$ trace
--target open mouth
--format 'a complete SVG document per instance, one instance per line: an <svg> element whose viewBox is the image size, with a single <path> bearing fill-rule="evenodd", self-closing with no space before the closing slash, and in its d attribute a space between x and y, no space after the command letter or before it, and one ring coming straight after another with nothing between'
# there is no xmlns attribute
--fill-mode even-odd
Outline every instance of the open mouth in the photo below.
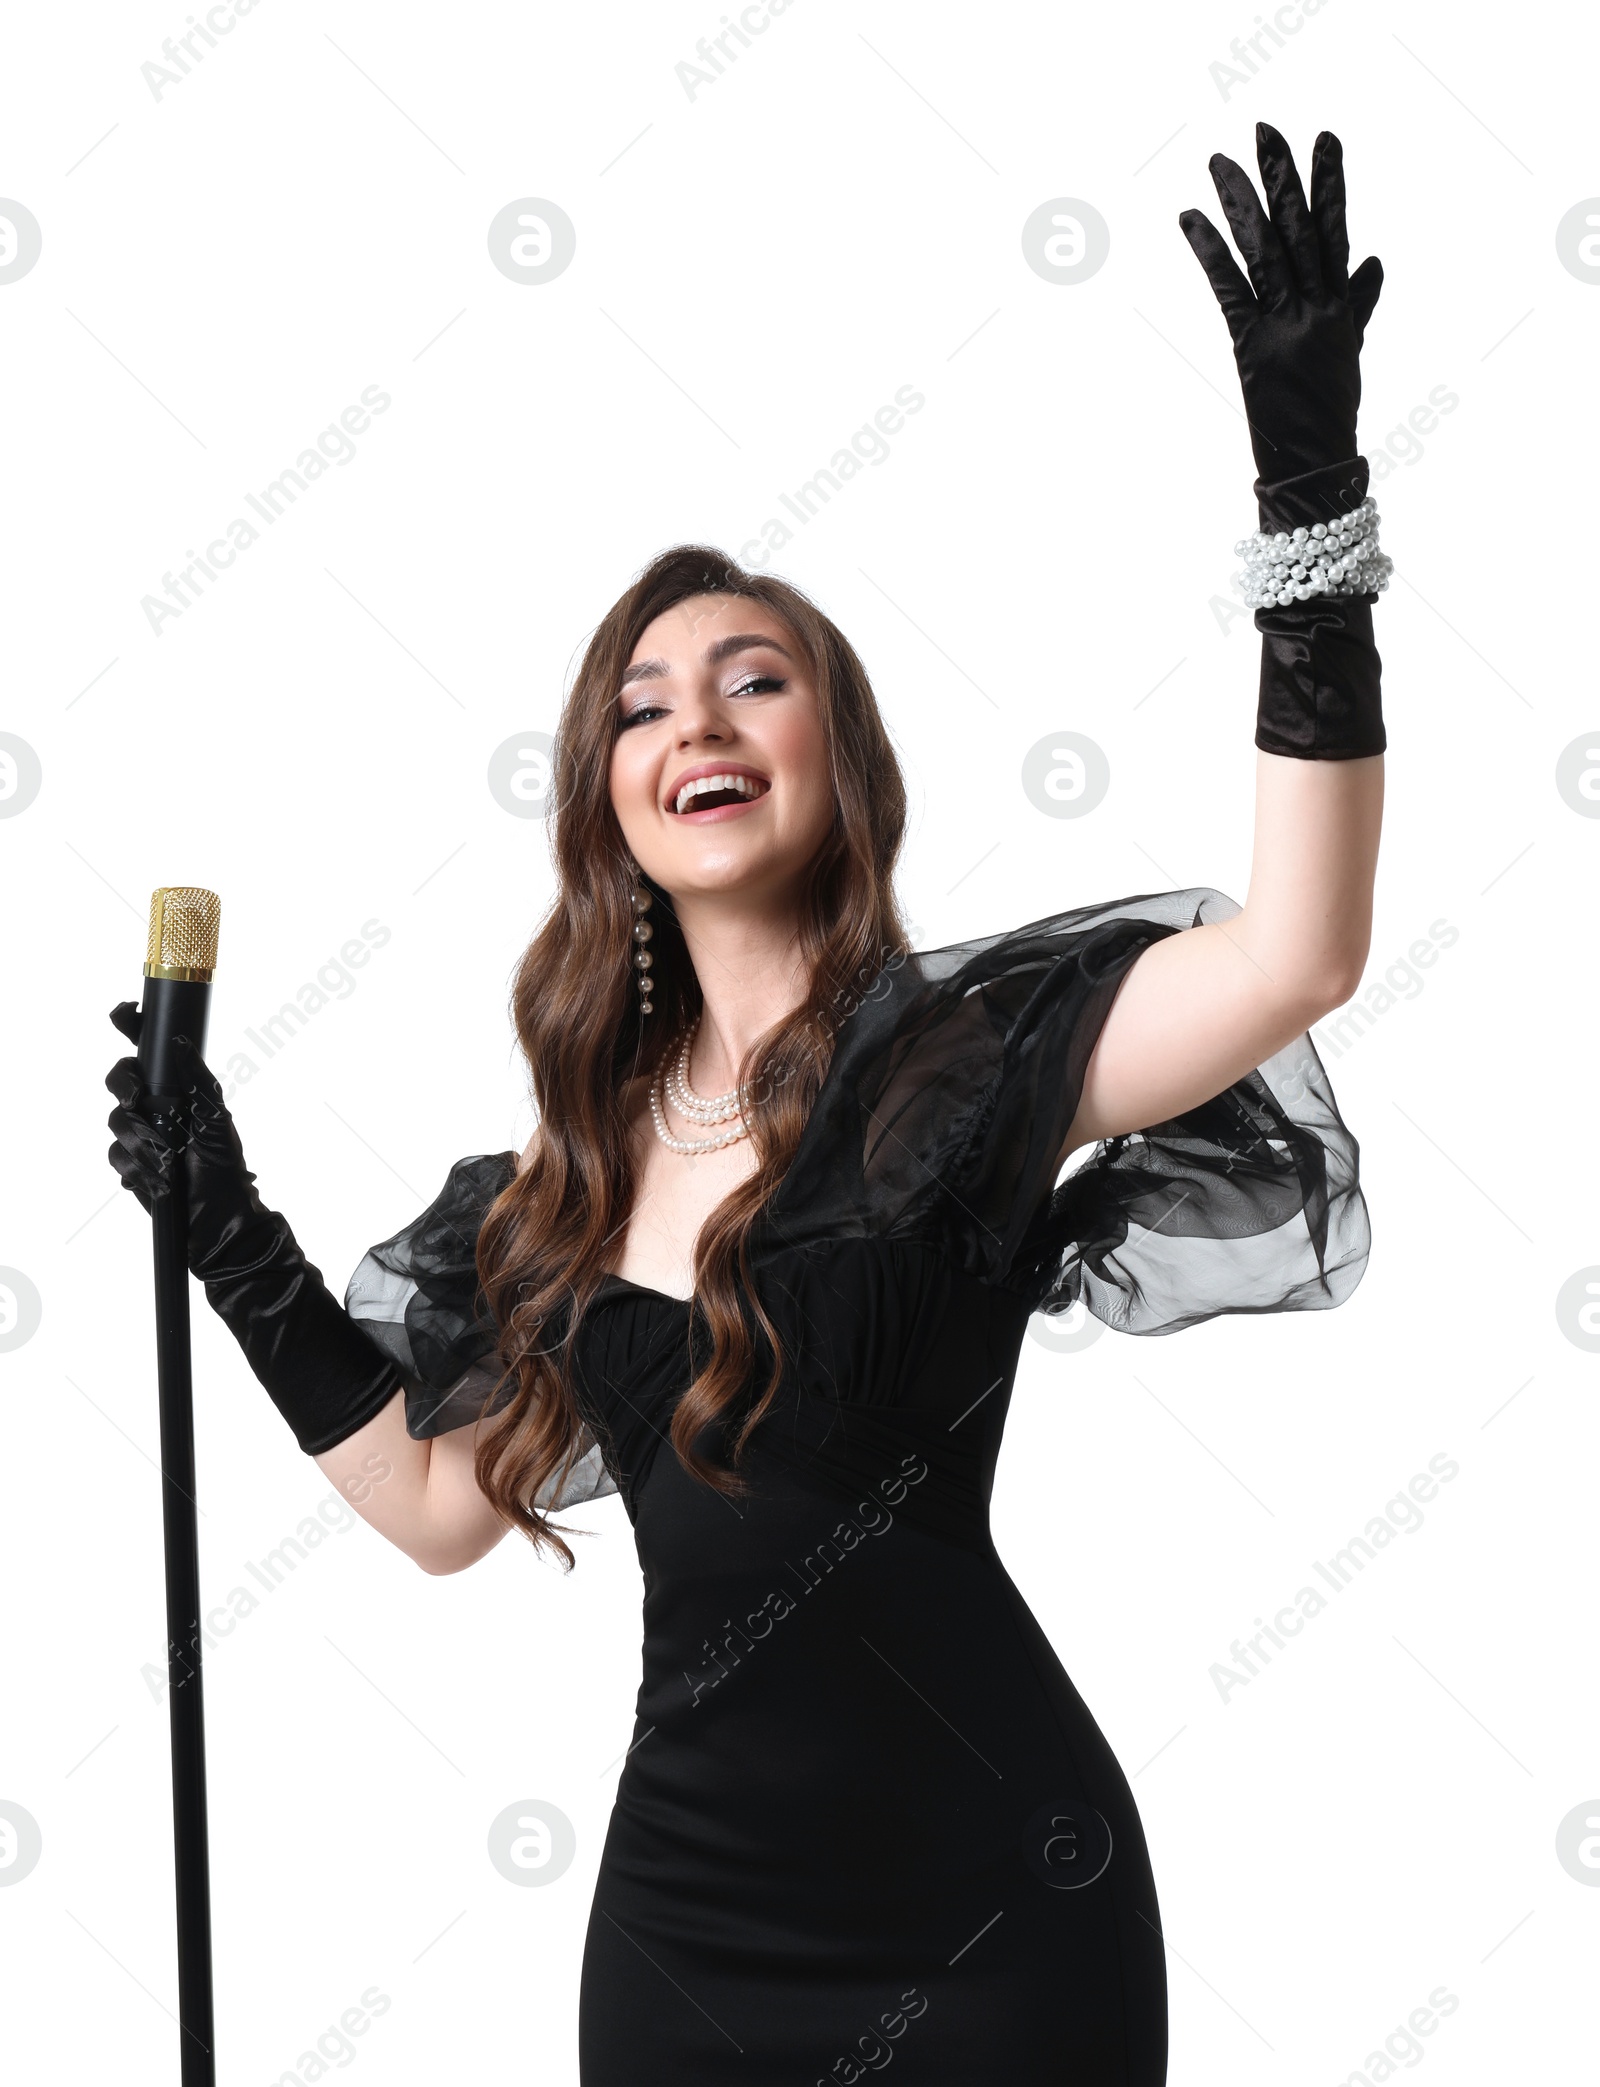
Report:
<svg viewBox="0 0 1600 2087"><path fill-rule="evenodd" d="M743 811L770 791L770 783L764 779L740 773L723 773L696 778L681 787L671 807L676 816L697 820L707 819L711 814Z"/></svg>

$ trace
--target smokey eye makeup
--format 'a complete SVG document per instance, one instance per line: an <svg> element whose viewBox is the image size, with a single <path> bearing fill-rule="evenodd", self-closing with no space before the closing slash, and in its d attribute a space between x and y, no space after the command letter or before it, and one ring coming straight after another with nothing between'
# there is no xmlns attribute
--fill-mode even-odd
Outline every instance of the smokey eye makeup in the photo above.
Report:
<svg viewBox="0 0 1600 2087"><path fill-rule="evenodd" d="M786 685L785 678L775 675L761 674L746 677L728 690L729 696L745 696L781 691ZM626 730L632 725L665 713L665 705L646 701L638 703L631 709L621 712L619 716L619 730Z"/></svg>

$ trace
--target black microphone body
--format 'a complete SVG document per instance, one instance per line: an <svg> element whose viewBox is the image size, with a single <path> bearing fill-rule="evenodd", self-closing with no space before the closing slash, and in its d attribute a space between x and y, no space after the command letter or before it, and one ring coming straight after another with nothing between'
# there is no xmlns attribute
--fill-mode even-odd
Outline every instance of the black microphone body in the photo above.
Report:
<svg viewBox="0 0 1600 2087"><path fill-rule="evenodd" d="M204 1057L211 990L210 980L147 976L144 981L137 1059L141 1080L151 1097L181 1101L182 1084L176 1072L172 1041L175 1035L187 1035Z"/></svg>

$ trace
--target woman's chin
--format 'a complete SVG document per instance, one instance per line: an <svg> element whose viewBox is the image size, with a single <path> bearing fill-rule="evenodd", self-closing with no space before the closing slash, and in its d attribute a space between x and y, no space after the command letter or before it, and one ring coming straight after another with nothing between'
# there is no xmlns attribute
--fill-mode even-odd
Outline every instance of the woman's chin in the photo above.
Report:
<svg viewBox="0 0 1600 2087"><path fill-rule="evenodd" d="M801 866L768 848L719 844L711 829L700 847L678 847L669 860L642 864L648 874L673 900L727 898L781 891L786 886L798 887Z"/></svg>

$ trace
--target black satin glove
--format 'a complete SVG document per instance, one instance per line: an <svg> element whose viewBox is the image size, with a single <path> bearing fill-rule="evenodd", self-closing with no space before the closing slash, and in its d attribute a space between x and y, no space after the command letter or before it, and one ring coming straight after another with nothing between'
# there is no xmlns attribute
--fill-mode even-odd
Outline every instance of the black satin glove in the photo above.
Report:
<svg viewBox="0 0 1600 2087"><path fill-rule="evenodd" d="M1249 270L1248 282L1216 228L1199 210L1180 213L1179 224L1206 273L1230 330L1258 475L1255 487L1262 530L1291 530L1351 511L1367 496L1369 466L1357 449L1361 345L1382 284L1382 264L1371 256L1350 277L1342 149L1333 133L1320 133L1313 150L1310 206L1285 140L1271 125L1257 123L1258 160L1270 215L1243 169L1219 153L1208 163L1228 222ZM1381 711L1381 664L1372 633L1371 606L1376 596L1322 596L1256 610L1255 624L1263 639L1256 746L1294 758L1347 759L1383 753L1387 742Z"/></svg>
<svg viewBox="0 0 1600 2087"><path fill-rule="evenodd" d="M262 1205L220 1086L189 1038L175 1039L188 1119L187 1131L163 1126L143 1085L135 1055L117 1060L105 1082L117 1103L108 1120L115 1142L108 1153L112 1167L148 1213L179 1176L188 1197L188 1268L204 1283L208 1301L237 1339L252 1370L283 1414L304 1453L316 1454L335 1446L380 1411L402 1386L401 1375L328 1291L317 1268L307 1261L284 1217ZM141 1018L134 1002L113 1008L110 1019L125 1036L137 1043Z"/></svg>

